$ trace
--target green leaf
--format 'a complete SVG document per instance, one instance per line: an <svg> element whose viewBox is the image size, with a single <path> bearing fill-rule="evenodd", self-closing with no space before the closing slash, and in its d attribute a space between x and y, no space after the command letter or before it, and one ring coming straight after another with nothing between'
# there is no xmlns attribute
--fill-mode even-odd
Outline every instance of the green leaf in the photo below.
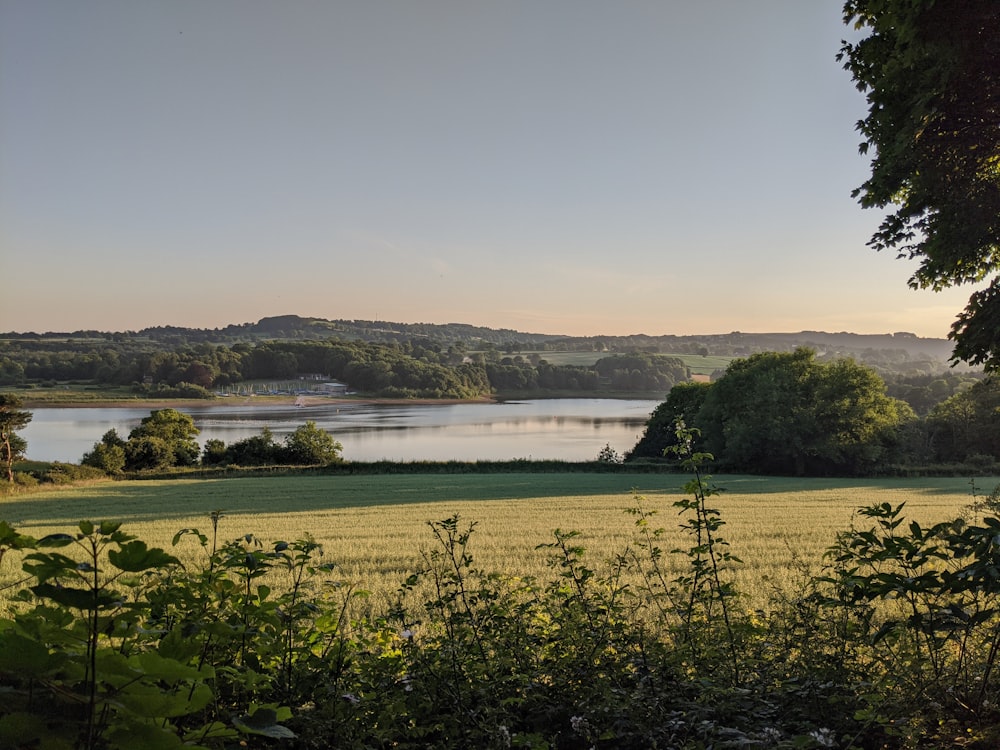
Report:
<svg viewBox="0 0 1000 750"><path fill-rule="evenodd" d="M190 743L195 740L222 739L237 739L239 735L237 731L220 722L212 722L203 726L187 732L184 736L185 741ZM194 747L190 744L185 747Z"/></svg>
<svg viewBox="0 0 1000 750"><path fill-rule="evenodd" d="M99 530L101 535L108 536L118 531L121 526L121 522L103 521L100 524Z"/></svg>
<svg viewBox="0 0 1000 750"><path fill-rule="evenodd" d="M153 680L161 680L171 685L182 680L207 679L213 677L211 668L198 668L184 664L177 660L153 651L147 651L130 658L130 663Z"/></svg>
<svg viewBox="0 0 1000 750"><path fill-rule="evenodd" d="M158 648L159 655L163 658L172 661L182 662L192 658L201 652L203 647L200 639L194 638L179 628L174 628L161 639Z"/></svg>
<svg viewBox="0 0 1000 750"><path fill-rule="evenodd" d="M75 541L75 537L71 535L63 533L58 533L45 536L38 540L38 546L43 547L62 547L71 544Z"/></svg>
<svg viewBox="0 0 1000 750"><path fill-rule="evenodd" d="M18 533L14 527L4 520L0 520L0 549L25 549L34 547L38 542L34 538Z"/></svg>
<svg viewBox="0 0 1000 750"><path fill-rule="evenodd" d="M111 747L120 750L134 750L139 747L145 750L174 750L181 748L187 749L193 747L183 743L170 727L162 727L155 723L147 721L134 720L118 723L109 730L106 735Z"/></svg>
<svg viewBox="0 0 1000 750"><path fill-rule="evenodd" d="M145 542L140 540L127 543L117 550L109 550L107 559L116 567L121 570L131 572L139 572L151 569L180 563L178 559L159 548L149 549Z"/></svg>
<svg viewBox="0 0 1000 750"><path fill-rule="evenodd" d="M20 676L31 677L42 675L59 666L63 659L59 656L50 653L48 647L44 644L15 632L3 630L0 634L0 671Z"/></svg>
<svg viewBox="0 0 1000 750"><path fill-rule="evenodd" d="M209 686L203 683L198 683L191 689L189 698L189 687L181 686L176 692L166 691L154 685L139 683L135 683L120 691L115 697L115 701L136 716L145 718L156 719L184 716L201 710L212 700L213 694Z"/></svg>
<svg viewBox="0 0 1000 750"><path fill-rule="evenodd" d="M261 707L256 709L252 714L247 714L233 719L233 725L244 733L258 735L278 739L293 739L296 735L286 727L277 724L278 714L274 709Z"/></svg>
<svg viewBox="0 0 1000 750"><path fill-rule="evenodd" d="M26 556L22 564L22 569L37 578L40 583L54 577L69 574L75 574L78 567L78 561L58 553L33 553Z"/></svg>
<svg viewBox="0 0 1000 750"><path fill-rule="evenodd" d="M100 648L94 657L98 673L102 679L117 686L130 684L143 676L142 670L134 667L123 654L111 648Z"/></svg>
<svg viewBox="0 0 1000 750"><path fill-rule="evenodd" d="M25 713L11 713L0 717L0 747L9 748L27 747L35 745L34 741L44 738L50 734L45 721L37 715Z"/></svg>
<svg viewBox="0 0 1000 750"><path fill-rule="evenodd" d="M58 604L83 610L98 609L104 609L119 605L122 601L122 596L110 590L101 590L96 592L86 589L58 586L47 583L41 583L28 588L37 596L48 599Z"/></svg>
<svg viewBox="0 0 1000 750"><path fill-rule="evenodd" d="M185 535L191 534L196 536L203 547L208 543L208 537L200 532L197 528L186 528L178 531L172 538L172 546L176 546L181 538Z"/></svg>

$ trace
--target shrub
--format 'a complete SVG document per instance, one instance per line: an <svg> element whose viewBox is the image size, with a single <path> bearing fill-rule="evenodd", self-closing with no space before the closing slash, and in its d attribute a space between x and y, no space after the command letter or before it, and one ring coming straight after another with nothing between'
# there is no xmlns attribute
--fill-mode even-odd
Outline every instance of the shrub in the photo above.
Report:
<svg viewBox="0 0 1000 750"><path fill-rule="evenodd" d="M56 462L51 467L42 477L43 481L50 482L54 484L68 484L73 482L100 479L106 476L105 472L98 468L90 466Z"/></svg>

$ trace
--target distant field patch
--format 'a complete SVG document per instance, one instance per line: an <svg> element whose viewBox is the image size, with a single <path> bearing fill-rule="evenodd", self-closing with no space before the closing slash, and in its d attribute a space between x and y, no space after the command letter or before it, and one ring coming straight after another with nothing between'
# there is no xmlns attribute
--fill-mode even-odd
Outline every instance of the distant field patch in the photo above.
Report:
<svg viewBox="0 0 1000 750"><path fill-rule="evenodd" d="M536 354L541 358L554 365L589 367L594 365L600 359L614 355L604 352L520 352L519 355L526 359L529 354ZM662 356L672 357L680 360L691 370L692 374L700 374L709 375L718 370L724 370L734 358L729 356L704 356L693 354L663 354Z"/></svg>
<svg viewBox="0 0 1000 750"><path fill-rule="evenodd" d="M533 354L553 365L564 366L592 367L599 359L609 356L607 353L584 351L541 351L537 352L533 352L519 353L524 359Z"/></svg>
<svg viewBox="0 0 1000 750"><path fill-rule="evenodd" d="M692 374L709 375L718 370L724 370L735 357L727 356L706 356L686 354L684 355L672 355L677 357L682 360L687 367L691 370Z"/></svg>

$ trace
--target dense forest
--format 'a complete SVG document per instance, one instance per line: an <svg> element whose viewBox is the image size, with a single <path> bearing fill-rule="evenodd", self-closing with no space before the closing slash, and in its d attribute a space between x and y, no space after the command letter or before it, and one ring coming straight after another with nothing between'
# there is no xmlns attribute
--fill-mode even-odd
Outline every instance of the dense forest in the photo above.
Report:
<svg viewBox="0 0 1000 750"><path fill-rule="evenodd" d="M680 359L656 354L609 354L591 366L553 365L538 356L503 356L495 349L469 353L454 345L445 349L433 342L279 341L228 345L203 343L170 348L76 339L72 341L24 340L4 344L0 358L0 386L51 386L68 381L132 387L136 394L165 397L212 397L213 393L247 381L301 380L300 389L307 390L319 381L336 380L356 392L382 397L471 399L485 397L497 392L566 392L665 393L676 383L688 380L690 373Z"/></svg>
<svg viewBox="0 0 1000 750"><path fill-rule="evenodd" d="M949 342L900 333L877 336L807 332L796 334L732 334L705 336L564 337L463 325L404 324L372 321L331 321L293 316L284 316L217 329L151 328L136 332L0 333L0 386L19 388L78 382L133 388L137 393L162 397L210 397L212 393L243 382L302 378L338 380L355 392L384 397L421 398L476 398L498 393L601 393L665 395L673 385L690 379L691 373L679 356L743 357L765 351L790 351L805 345L827 360L848 356L874 369L919 413L923 414L969 379L969 369L948 370ZM591 365L556 364L545 359L549 352L591 352L596 354Z"/></svg>

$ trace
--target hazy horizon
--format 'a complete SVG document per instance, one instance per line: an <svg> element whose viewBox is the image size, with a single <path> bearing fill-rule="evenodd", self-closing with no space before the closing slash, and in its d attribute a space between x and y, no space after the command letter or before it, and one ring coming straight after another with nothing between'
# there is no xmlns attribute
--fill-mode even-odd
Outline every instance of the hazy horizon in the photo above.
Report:
<svg viewBox="0 0 1000 750"><path fill-rule="evenodd" d="M865 247L882 214L862 210L850 194L869 174L854 124L865 115L865 101L834 57L851 31L841 22L841 2L707 0L701 4L630 0L617 3L553 2L278 3L265 0L153 3L0 0L0 273L7 283L0 299L0 329L7 331L137 330L155 326L214 328L293 312L304 317L450 323L572 335L707 335L706 331L846 331L868 335L903 331L944 339L972 288L937 293L906 287L915 265Z"/></svg>
<svg viewBox="0 0 1000 750"><path fill-rule="evenodd" d="M925 337L910 331L886 331L870 333L842 330L837 331L806 328L794 330L755 330L735 329L724 331L703 331L689 334L663 333L654 334L643 331L635 331L624 334L612 334L605 332L597 332L581 334L569 334L562 331L510 329L505 326L478 325L456 320L443 323L433 323L429 321L416 321L374 319L343 317L331 319L318 316L304 316L293 313L282 314L251 321L235 321L215 326L174 326L170 324L163 324L133 328L99 329L9 330L0 330L0 333L33 334L37 335L72 333L88 331L111 334L141 331L147 328L174 327L196 330L209 330L224 329L230 326L255 325L266 319L292 316L307 319L319 319L331 321L341 320L355 322L359 321L395 325L467 325L494 330L512 330L520 334L593 338L627 336L662 336L701 337L720 336L737 333L755 336L778 335L817 332L831 335L888 336L905 335L916 335L920 338L946 339L946 336L934 337Z"/></svg>

